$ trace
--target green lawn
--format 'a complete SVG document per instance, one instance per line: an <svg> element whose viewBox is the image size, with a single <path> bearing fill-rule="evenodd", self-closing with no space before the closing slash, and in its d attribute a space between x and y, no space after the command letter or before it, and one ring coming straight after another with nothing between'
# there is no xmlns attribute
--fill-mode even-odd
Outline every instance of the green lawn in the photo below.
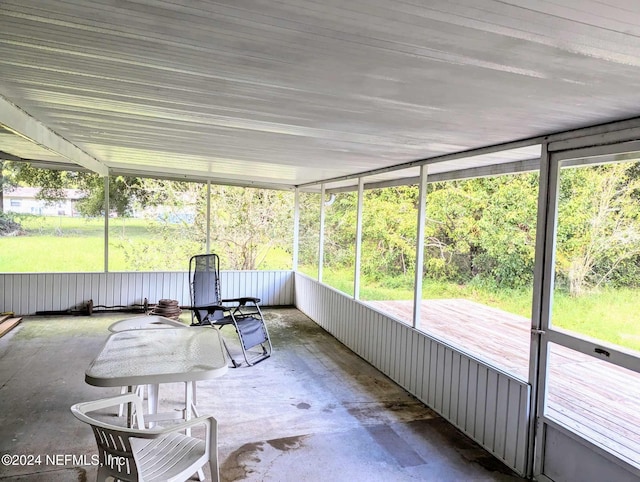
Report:
<svg viewBox="0 0 640 482"><path fill-rule="evenodd" d="M104 241L102 237L81 237L71 238L47 235L34 237L29 236L9 237L0 237L0 272L81 272L104 271Z"/></svg>
<svg viewBox="0 0 640 482"><path fill-rule="evenodd" d="M24 215L19 217L25 235L0 238L0 272L88 272L104 270L104 218L49 217ZM202 247L186 236L184 230L189 228L180 224L172 225L139 218L110 218L109 223L109 271L187 270L190 256L204 251ZM291 253L281 248L272 247L259 255L260 262L259 269L291 269Z"/></svg>
<svg viewBox="0 0 640 482"><path fill-rule="evenodd" d="M605 289L598 293L586 295L578 298L571 297L566 294L557 294L554 297L553 316L552 321L560 327L581 333L587 336L608 341L629 348L640 351L640 316L638 312L638 299L640 295L640 290L628 289Z"/></svg>
<svg viewBox="0 0 640 482"><path fill-rule="evenodd" d="M104 218L45 217L41 216L21 216L19 220L24 230L24 235L11 237L0 237L0 272L88 272L104 270ZM134 250L134 245L145 247L146 255L150 257L157 253L162 253L163 243L154 230L154 223L144 219L122 218L113 218L109 224L109 271L123 271L135 269L127 259L125 252L128 248L130 255ZM182 269L174 267L166 269Z"/></svg>

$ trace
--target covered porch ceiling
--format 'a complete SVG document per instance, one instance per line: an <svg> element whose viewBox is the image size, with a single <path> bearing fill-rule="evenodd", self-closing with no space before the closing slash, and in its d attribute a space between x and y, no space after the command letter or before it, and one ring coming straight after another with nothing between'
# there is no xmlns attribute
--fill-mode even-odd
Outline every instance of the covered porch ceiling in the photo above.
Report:
<svg viewBox="0 0 640 482"><path fill-rule="evenodd" d="M426 1L358 0L349 2L297 0L268 1L118 0L1 0L0 5L0 159L35 160L40 166L86 168L100 173L125 174L288 189L298 186L306 188L325 180L327 189L345 189L357 184L357 175L371 173L368 183L418 176L418 162L433 158L444 160L430 164L429 175L444 176L464 169L489 170L503 164L514 170L526 170L539 155L542 135L640 116L640 3L627 0L436 0ZM452 159L445 155L522 140L505 151Z"/></svg>

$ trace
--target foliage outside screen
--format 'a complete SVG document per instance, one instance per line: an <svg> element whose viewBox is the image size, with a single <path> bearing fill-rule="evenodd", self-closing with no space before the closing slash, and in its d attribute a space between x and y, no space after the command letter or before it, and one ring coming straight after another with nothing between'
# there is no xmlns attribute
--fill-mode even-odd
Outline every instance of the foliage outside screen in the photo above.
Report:
<svg viewBox="0 0 640 482"><path fill-rule="evenodd" d="M640 282L640 170L635 162L562 169L560 177L553 323L638 349L635 308L635 293ZM538 174L524 174L428 184L423 297L466 297L529 317L536 234ZM111 180L110 198L114 206L109 221L109 271L186 270L189 257L206 249L206 184L119 177ZM0 272L69 272L102 271L104 266L104 187L98 176L29 171L23 179L5 167L5 182L15 184L39 181L50 189L42 194L55 202L56 183L84 190L83 217L48 217L3 213L0 218L3 234L0 238ZM211 186L211 250L221 255L224 269L290 269L292 260L293 192ZM416 185L365 191L362 248L361 299L411 299L414 277L418 191ZM324 281L352 295L355 257L356 192L340 194L325 210ZM299 270L317 277L320 216L320 194L300 192ZM599 312L597 306L615 306L616 316Z"/></svg>
<svg viewBox="0 0 640 482"><path fill-rule="evenodd" d="M187 270L189 257L206 251L207 187L203 184L118 176L109 179L109 271L144 271ZM79 189L83 195L75 205L78 217L52 217L7 213L1 216L10 236L0 237L4 254L0 257L0 272L18 272L103 271L104 264L104 180L93 174L36 169L24 164L5 166L5 178L15 186L33 185L40 188L38 198L48 203L56 203L66 195L64 189ZM210 245L212 251L220 254L224 269L291 269L293 193L221 186L211 186L211 216ZM20 223L19 229L8 230L10 221Z"/></svg>
<svg viewBox="0 0 640 482"><path fill-rule="evenodd" d="M428 184L424 276L431 281L492 286L497 288L518 289L531 286L535 251L538 177L536 173ZM556 286L575 295L602 286L637 288L640 277L640 214L638 169L635 162L562 170L559 201ZM201 184L136 178L117 177L111 180L110 199L115 207L110 220L110 270L148 270L185 269L187 258L206 249L206 186ZM211 250L220 253L226 269L290 268L293 224L293 193L223 186L211 186ZM416 222L418 191L416 185L365 191L361 273L364 278L393 287L410 286L414 279ZM325 209L324 267L337 272L354 268L357 194L345 193ZM53 200L63 186L81 189L87 194L78 204L86 216L99 216L105 193L99 178L94 175L27 169L17 183L40 182L46 187L42 195ZM303 270L317 273L320 195L316 193L301 193L299 260ZM90 231L88 217L74 228L66 222L25 222L21 239L42 236L50 247L58 236L77 239L101 237L94 227ZM24 266L20 271L49 271L48 266ZM91 249L100 252L99 246L92 242Z"/></svg>

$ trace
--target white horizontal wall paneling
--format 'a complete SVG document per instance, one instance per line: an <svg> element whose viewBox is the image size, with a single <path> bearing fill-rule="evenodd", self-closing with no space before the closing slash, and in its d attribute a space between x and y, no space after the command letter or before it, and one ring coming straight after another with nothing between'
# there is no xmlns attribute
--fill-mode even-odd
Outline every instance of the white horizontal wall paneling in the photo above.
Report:
<svg viewBox="0 0 640 482"><path fill-rule="evenodd" d="M496 413L498 401L498 393L497 389L498 377L497 373L487 369L487 380L486 405L484 415L484 445L495 445Z"/></svg>
<svg viewBox="0 0 640 482"><path fill-rule="evenodd" d="M161 285L162 287L162 292L158 296L157 301L163 298L176 299L180 296L176 289L176 284L174 280L176 273L160 273L159 275L162 279ZM178 299L179 303L182 304L186 301ZM167 295L168 293L172 293L172 295ZM182 281L188 282L186 279Z"/></svg>
<svg viewBox="0 0 640 482"><path fill-rule="evenodd" d="M41 311L60 311L75 308L87 302L91 299L95 305L114 306L129 306L143 303L145 298L151 303L156 303L161 299L175 299L182 305L190 305L188 272L111 272L109 273L50 273L28 274L0 274L0 307L2 311L12 311L19 315L31 315ZM292 271L239 271L230 273L222 272L220 277L223 284L223 297L254 296L261 298L263 306L282 305L292 305L294 301L294 285ZM229 287L224 285L230 280Z"/></svg>
<svg viewBox="0 0 640 482"><path fill-rule="evenodd" d="M469 370L470 360L466 357L460 355L458 367L458 385L455 387L456 393L455 399L457 403L456 412L456 425L461 426L466 426L467 414L468 386L469 388Z"/></svg>
<svg viewBox="0 0 640 482"><path fill-rule="evenodd" d="M146 293L145 284L145 276L141 273L132 273L132 276L126 276L128 282L127 287L127 292L131 292L142 295L140 297L136 302L139 303L143 303L145 298L146 298L148 302L150 301L149 297L143 295Z"/></svg>
<svg viewBox="0 0 640 482"><path fill-rule="evenodd" d="M295 273L295 305L323 328L476 441L520 474L526 473L526 464L530 386L405 324L304 275Z"/></svg>
<svg viewBox="0 0 640 482"><path fill-rule="evenodd" d="M23 289L23 280L25 279L25 275L20 275L12 280L12 298L8 300L7 310L8 309L15 312L18 314L22 313L22 309L29 303L29 300L20 296L19 296ZM48 300L50 302L53 296L52 289L51 287L53 284L52 280L45 280L45 290L50 293L52 293L48 296ZM16 299L17 296L17 303L13 304L12 301Z"/></svg>
<svg viewBox="0 0 640 482"><path fill-rule="evenodd" d="M420 373L423 362L423 351L421 348L421 341L423 338L412 332L413 335L411 339L411 366L409 382L409 392L417 394L421 392L421 388L418 377Z"/></svg>
<svg viewBox="0 0 640 482"><path fill-rule="evenodd" d="M90 282L83 272L76 275L76 282L69 287L70 297L72 301L85 298L85 291L88 286L87 294L90 299ZM44 306L36 308L38 312L44 310ZM36 275L44 279L45 276L41 274Z"/></svg>
<svg viewBox="0 0 640 482"><path fill-rule="evenodd" d="M221 296L224 298L232 298L237 296L236 291L234 291L234 272L222 272L220 281L221 285L221 289L222 291Z"/></svg>
<svg viewBox="0 0 640 482"><path fill-rule="evenodd" d="M5 302L5 311L13 311L19 314L21 307L20 303L24 302L19 297L16 304L12 303L13 300L16 299L16 294L20 292L22 281L23 276L19 276L7 281L6 286L8 287L7 294L12 298L7 298Z"/></svg>
<svg viewBox="0 0 640 482"><path fill-rule="evenodd" d="M286 277L281 276L274 274L276 280L277 286L277 294L274 305L292 305L294 298L294 277L292 272L290 275Z"/></svg>
<svg viewBox="0 0 640 482"><path fill-rule="evenodd" d="M67 277L60 274L54 274L51 278L46 280L46 290L52 292L52 309L57 310L65 309L63 306L62 292L66 292ZM21 289L21 293L26 290L28 292L33 293L31 287L23 283ZM31 295L28 300L23 300L21 307L29 306ZM23 275L23 280L27 279L29 275ZM66 306L67 300L63 300ZM66 285L63 287L63 283Z"/></svg>
<svg viewBox="0 0 640 482"><path fill-rule="evenodd" d="M8 284L4 278L0 277L0 312L4 312L9 310L6 309L6 300L10 297L7 292L8 292L9 288Z"/></svg>

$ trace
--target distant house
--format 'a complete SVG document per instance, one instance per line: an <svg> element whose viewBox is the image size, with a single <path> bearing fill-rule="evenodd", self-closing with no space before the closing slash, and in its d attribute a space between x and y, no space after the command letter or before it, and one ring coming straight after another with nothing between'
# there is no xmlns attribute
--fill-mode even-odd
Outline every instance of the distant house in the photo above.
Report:
<svg viewBox="0 0 640 482"><path fill-rule="evenodd" d="M75 208L77 201L83 197L82 191L75 189L64 189L65 199L53 202L53 203L35 198L41 188L25 187L18 187L10 190L6 190L3 194L4 200L4 208L5 212L52 216L76 216L78 213Z"/></svg>

